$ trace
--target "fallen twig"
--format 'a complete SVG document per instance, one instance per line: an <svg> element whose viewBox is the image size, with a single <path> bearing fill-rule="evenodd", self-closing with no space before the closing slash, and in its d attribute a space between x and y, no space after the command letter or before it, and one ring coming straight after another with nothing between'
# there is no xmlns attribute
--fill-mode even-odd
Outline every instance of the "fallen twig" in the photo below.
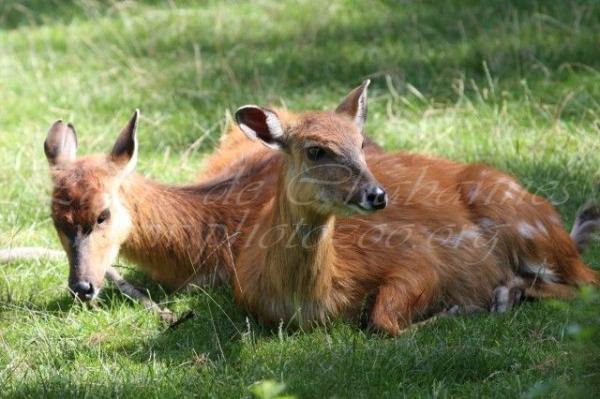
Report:
<svg viewBox="0 0 600 399"><path fill-rule="evenodd" d="M142 292L126 281L114 267L110 266L106 272L105 277L114 282L121 293L130 298L139 301L146 309L154 311L162 320L170 324L174 324L177 320L174 314L168 309L164 309L154 302ZM21 260L53 259L64 259L66 254L62 251L39 247L16 247L14 248L0 249L0 264L8 263Z"/></svg>
<svg viewBox="0 0 600 399"><path fill-rule="evenodd" d="M162 308L143 293L124 279L116 269L111 265L105 273L106 278L114 282L121 293L128 297L141 303L146 309L151 310L158 314L162 320L168 323L175 323L177 319L173 313L167 308Z"/></svg>
<svg viewBox="0 0 600 399"><path fill-rule="evenodd" d="M16 247L14 248L0 249L0 264L8 263L19 260L53 259L63 259L65 255L63 251L39 247Z"/></svg>

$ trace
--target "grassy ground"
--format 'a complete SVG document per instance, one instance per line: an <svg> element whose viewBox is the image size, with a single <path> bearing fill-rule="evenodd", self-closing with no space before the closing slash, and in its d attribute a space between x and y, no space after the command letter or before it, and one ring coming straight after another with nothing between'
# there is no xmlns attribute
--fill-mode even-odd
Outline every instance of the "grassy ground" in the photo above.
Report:
<svg viewBox="0 0 600 399"><path fill-rule="evenodd" d="M106 151L135 106L142 109L139 171L164 181L180 182L192 179L223 129L226 113L245 103L282 104L297 110L333 107L345 92L368 76L373 79L368 127L371 136L390 150L404 149L437 154L464 161L482 160L515 174L530 189L552 198L569 226L577 207L592 194L592 182L600 167L600 3L596 1L371 1L367 2L185 1L5 0L0 3L0 188L0 246L37 245L59 247L48 216L49 180L42 145L48 126L59 117L76 123L82 152ZM257 381L272 380L286 383L285 392L300 397L499 396L504 397L591 396L600 389L599 298L593 291L574 303L530 303L504 316L448 319L396 339L377 337L343 323L308 333L266 332L234 307L228 288L168 296L133 270L128 275L178 312L193 308L199 315L174 331L166 331L156 318L109 289L102 295L102 305L90 310L72 304L65 287L67 268L64 262L21 262L0 268L0 396L108 396L163 397L175 396L228 397L251 396L249 386ZM600 246L596 246L584 257L590 265L600 269Z"/></svg>

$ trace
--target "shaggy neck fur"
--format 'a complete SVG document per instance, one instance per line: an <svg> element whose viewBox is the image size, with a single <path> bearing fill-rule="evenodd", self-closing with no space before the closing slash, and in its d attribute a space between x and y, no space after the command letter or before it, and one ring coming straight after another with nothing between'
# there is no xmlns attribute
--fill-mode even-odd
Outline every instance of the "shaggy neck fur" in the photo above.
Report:
<svg viewBox="0 0 600 399"><path fill-rule="evenodd" d="M332 297L335 271L334 262L336 256L333 244L335 217L316 213L308 207L295 204L287 197L288 182L285 172L279 176L278 189L273 202L265 209L262 235L255 243L263 247L262 262L255 267L265 266L260 274L263 280L262 285L265 291L260 293L245 292L251 297L250 301L257 304L269 313L273 321L293 319L298 325L305 325L316 321L325 322L338 312L338 304Z"/></svg>
<svg viewBox="0 0 600 399"><path fill-rule="evenodd" d="M127 257L149 271L154 280L173 288L177 288L190 284L222 283L227 280L232 271L234 255L239 247L241 229L249 217L251 206L244 206L244 197L232 192L233 182L224 180L192 186L174 187L154 182L134 174L121 185L120 198L130 215L132 223L132 227L129 239L124 243L122 253Z"/></svg>

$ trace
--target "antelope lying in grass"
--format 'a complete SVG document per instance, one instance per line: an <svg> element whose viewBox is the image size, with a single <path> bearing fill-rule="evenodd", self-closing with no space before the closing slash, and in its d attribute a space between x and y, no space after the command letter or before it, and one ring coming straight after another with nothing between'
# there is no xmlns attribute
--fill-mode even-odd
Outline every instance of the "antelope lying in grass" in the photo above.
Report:
<svg viewBox="0 0 600 399"><path fill-rule="evenodd" d="M110 153L77 157L77 136L73 125L57 121L50 129L44 144L53 182L51 216L69 262L69 289L80 300L89 301L97 297L103 285L105 276L115 282L121 291L155 309L155 305L122 278L112 265L119 253L140 266L152 279L168 288L176 289L191 285L228 282L245 232L253 225L257 212L274 194L276 177L273 172L280 160L277 154L256 151L231 142L210 158L201 183L184 186L169 186L145 178L135 173L138 149L136 134L139 115L137 111L120 134ZM46 258L60 259L65 256L61 251L28 247L0 249L0 264L18 260ZM367 150L375 152L380 150L371 142ZM247 155L233 150L247 149Z"/></svg>
<svg viewBox="0 0 600 399"><path fill-rule="evenodd" d="M217 283L228 281L240 241L236 236L253 223L254 214L250 210L265 203L270 196L268 187L274 187L272 165L265 161L252 164L243 169L234 169L225 175L195 185L183 186L168 186L148 179L134 173L138 150L136 135L138 111L122 131L109 154L76 157L77 141L75 128L58 120L51 128L44 145L54 185L52 196L51 215L59 237L69 261L69 289L80 299L86 301L96 298L102 287L105 275L119 253L142 267L154 280L168 288L178 288L191 284Z"/></svg>
<svg viewBox="0 0 600 399"><path fill-rule="evenodd" d="M239 129L232 129L219 150L210 158L204 182L190 186L172 187L143 178L133 172L137 157L136 132L138 117L137 113L123 130L110 153L76 158L77 140L73 126L57 121L49 131L45 146L54 184L52 207L52 217L69 258L70 270L69 285L72 292L83 301L94 299L102 288L104 276L114 280L122 291L137 298L142 297L110 266L119 251L138 264L158 282L168 287L177 288L192 284L228 281L234 269L234 261L246 236L253 234L258 210L274 198L277 178L275 171L280 169L283 156L245 138ZM598 227L600 216L589 206L585 212L580 212L572 232L573 239L583 248ZM0 251L0 263L32 257L62 256L59 252L36 248L14 248ZM359 217L336 224L336 235L351 241L352 231L343 232L343 226L359 231L369 226L370 221ZM377 146L365 139L368 163L390 162L397 163L392 157L382 157ZM359 108L351 100L356 97L356 91L339 108L340 112L354 114ZM501 300L497 311L507 305L506 294L508 287L497 287L494 298ZM291 126L301 119L294 115L278 112L284 124ZM429 159L404 156L404 162L428 164ZM380 259L382 254L362 253L357 259L367 256ZM334 114L333 123L341 116ZM394 224L402 225L404 218Z"/></svg>
<svg viewBox="0 0 600 399"><path fill-rule="evenodd" d="M453 305L482 308L506 306L513 289L523 289L527 297L569 297L577 285L598 283L597 274L582 263L573 239L565 232L556 212L548 202L525 191L512 177L482 165L464 165L446 160L407 154L374 154L366 160L361 148L365 139L362 133L367 113L367 81L348 95L335 112L309 112L282 120L275 111L255 106L244 106L237 111L236 118L240 128L248 137L282 153L283 161L279 168L276 195L262 208L256 229L249 235L238 260L234 282L236 299L261 320L272 325L282 322L305 327L339 317L358 319L365 304L373 296L368 318L372 327L396 336L415 321L427 318Z"/></svg>

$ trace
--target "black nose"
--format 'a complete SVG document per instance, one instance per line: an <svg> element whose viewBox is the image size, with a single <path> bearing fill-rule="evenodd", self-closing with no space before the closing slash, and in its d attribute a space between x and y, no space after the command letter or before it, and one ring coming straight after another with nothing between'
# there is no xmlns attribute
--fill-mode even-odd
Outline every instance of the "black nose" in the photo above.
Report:
<svg viewBox="0 0 600 399"><path fill-rule="evenodd" d="M385 191L379 186L375 186L367 191L366 200L369 205L374 209L382 209L386 207L387 203L387 195Z"/></svg>
<svg viewBox="0 0 600 399"><path fill-rule="evenodd" d="M71 286L71 289L74 295L83 300L92 300L95 291L93 286L90 282L84 281L80 281Z"/></svg>

